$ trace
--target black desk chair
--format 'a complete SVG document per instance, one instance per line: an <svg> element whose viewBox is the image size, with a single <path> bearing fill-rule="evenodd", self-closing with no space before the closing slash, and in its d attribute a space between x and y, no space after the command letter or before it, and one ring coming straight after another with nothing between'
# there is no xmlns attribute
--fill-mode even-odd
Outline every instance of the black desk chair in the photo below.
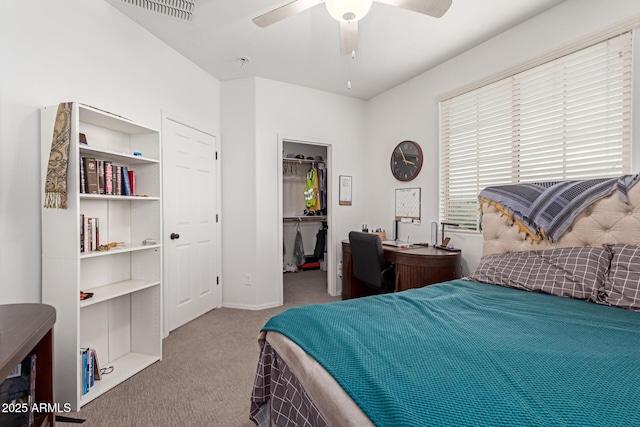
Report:
<svg viewBox="0 0 640 427"><path fill-rule="evenodd" d="M354 231L350 231L349 238L353 268L353 275L369 287L382 293L394 292L395 287L395 269L393 265L386 262L384 256L381 240L379 236L375 234Z"/></svg>

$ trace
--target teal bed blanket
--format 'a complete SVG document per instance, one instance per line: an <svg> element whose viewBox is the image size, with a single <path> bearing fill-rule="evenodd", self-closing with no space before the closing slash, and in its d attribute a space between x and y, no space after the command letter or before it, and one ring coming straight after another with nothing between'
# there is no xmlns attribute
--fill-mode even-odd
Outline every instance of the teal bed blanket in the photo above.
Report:
<svg viewBox="0 0 640 427"><path fill-rule="evenodd" d="M317 304L290 309L270 319L262 330L279 332L295 342L329 372L376 426L640 426L640 313L571 299L468 281L461 279L402 292L325 304Z"/></svg>

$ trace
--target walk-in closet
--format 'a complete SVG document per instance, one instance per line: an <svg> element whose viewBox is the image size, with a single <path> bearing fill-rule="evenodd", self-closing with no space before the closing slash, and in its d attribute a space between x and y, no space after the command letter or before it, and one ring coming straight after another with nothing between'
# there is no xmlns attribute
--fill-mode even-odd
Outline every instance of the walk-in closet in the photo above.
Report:
<svg viewBox="0 0 640 427"><path fill-rule="evenodd" d="M295 282L295 286L303 286L305 282L324 281L326 288L327 276L327 241L329 208L327 146L287 141L283 141L282 177L283 227L283 286L285 302L287 298L287 291Z"/></svg>

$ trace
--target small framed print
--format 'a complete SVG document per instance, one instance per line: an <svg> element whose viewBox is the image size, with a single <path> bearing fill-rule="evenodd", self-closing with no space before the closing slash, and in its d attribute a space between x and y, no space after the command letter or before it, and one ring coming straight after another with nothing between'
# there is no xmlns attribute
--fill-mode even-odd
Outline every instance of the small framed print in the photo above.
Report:
<svg viewBox="0 0 640 427"><path fill-rule="evenodd" d="M352 177L348 176L340 175L339 178L339 205L346 206L352 206Z"/></svg>

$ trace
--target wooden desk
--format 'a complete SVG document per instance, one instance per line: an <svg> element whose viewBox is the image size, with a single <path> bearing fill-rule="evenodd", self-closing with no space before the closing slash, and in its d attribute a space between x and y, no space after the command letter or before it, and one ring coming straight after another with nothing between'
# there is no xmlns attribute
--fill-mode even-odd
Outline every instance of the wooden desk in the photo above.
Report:
<svg viewBox="0 0 640 427"><path fill-rule="evenodd" d="M395 264L396 276L396 292L442 282L460 277L461 252L452 252L435 248L431 246L427 247L418 246L407 248L399 248L383 245L385 259ZM376 293L365 285L353 275L353 271L350 245L348 241L342 241L343 266L342 289L342 298L346 299L372 295Z"/></svg>
<svg viewBox="0 0 640 427"><path fill-rule="evenodd" d="M37 403L53 403L53 344L52 329L56 319L56 311L52 306L41 304L9 304L0 306L0 383L4 380L11 371L28 355L36 354L36 382L35 395ZM33 426L55 426L54 413L35 413Z"/></svg>

